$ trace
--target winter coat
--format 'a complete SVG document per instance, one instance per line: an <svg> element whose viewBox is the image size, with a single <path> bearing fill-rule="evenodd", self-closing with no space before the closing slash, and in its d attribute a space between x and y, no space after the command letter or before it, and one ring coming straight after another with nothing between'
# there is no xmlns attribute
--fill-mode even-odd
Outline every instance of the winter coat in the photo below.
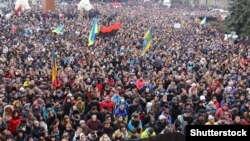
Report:
<svg viewBox="0 0 250 141"><path fill-rule="evenodd" d="M22 118L20 115L17 119L15 119L11 118L9 121L8 129L13 135L16 131L17 127L21 124Z"/></svg>
<svg viewBox="0 0 250 141"><path fill-rule="evenodd" d="M93 121L92 119L91 119L87 121L87 126L88 126L90 130L99 131L101 128L101 124L100 120Z"/></svg>
<svg viewBox="0 0 250 141"><path fill-rule="evenodd" d="M106 106L108 111L111 112L112 112L113 108L115 107L115 103L112 101L109 102L103 101L99 104L100 111L102 111L102 109L105 105Z"/></svg>
<svg viewBox="0 0 250 141"><path fill-rule="evenodd" d="M43 117L46 121L49 117L49 112L44 106L43 111ZM56 113L54 109L52 107L51 110L54 114L55 116L56 114Z"/></svg>
<svg viewBox="0 0 250 141"><path fill-rule="evenodd" d="M152 135L149 135L148 131L148 127L144 132L141 133L141 138L143 139L151 137L156 136L156 133L154 131Z"/></svg>
<svg viewBox="0 0 250 141"><path fill-rule="evenodd" d="M128 125L128 129L129 131L133 131L137 129L137 128L141 128L142 130L142 122L140 120L136 122L133 122L133 119L129 121ZM137 124L138 124L138 125L137 126Z"/></svg>
<svg viewBox="0 0 250 141"><path fill-rule="evenodd" d="M14 109L15 108L11 105L7 105L4 107L3 120L4 121L9 121L11 119L12 113ZM8 111L7 113L7 109L10 109L9 113Z"/></svg>
<svg viewBox="0 0 250 141"><path fill-rule="evenodd" d="M35 137L35 138L39 138L42 134L44 132L44 128L40 126L36 127L34 125L31 131L31 135Z"/></svg>
<svg viewBox="0 0 250 141"><path fill-rule="evenodd" d="M117 108L115 112L115 114L116 118L119 114L120 115L124 118L126 118L128 114L126 110L127 109L122 110L119 108Z"/></svg>

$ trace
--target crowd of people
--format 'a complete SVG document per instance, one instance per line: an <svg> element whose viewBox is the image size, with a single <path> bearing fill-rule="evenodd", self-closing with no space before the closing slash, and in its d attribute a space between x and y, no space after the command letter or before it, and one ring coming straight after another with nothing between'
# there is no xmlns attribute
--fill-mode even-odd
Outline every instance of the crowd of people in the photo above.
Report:
<svg viewBox="0 0 250 141"><path fill-rule="evenodd" d="M217 28L208 23L201 27L196 17L215 16L219 15L203 10L178 7L167 8L154 3L130 5L125 4L120 8L115 9L111 5L103 3L95 3L94 8L99 11L98 20L99 26L111 24L117 22L122 22L122 26L116 34L110 37L96 36L95 42L93 46L88 47L88 36L94 19L85 12L79 12L76 7L57 7L56 11L44 14L39 6L32 6L32 10L23 12L21 17L14 15L9 19L0 17L0 141L117 141L147 138L161 134L177 132L185 134L185 125L250 125L250 47L242 41L235 43L229 40L224 40L224 34ZM154 30L153 42L150 49L145 55L141 57L144 34L152 26ZM51 75L52 55L55 47L58 68L56 84L52 86ZM60 36L52 33L53 29L62 23L65 26ZM181 28L176 29L173 25L181 22Z"/></svg>

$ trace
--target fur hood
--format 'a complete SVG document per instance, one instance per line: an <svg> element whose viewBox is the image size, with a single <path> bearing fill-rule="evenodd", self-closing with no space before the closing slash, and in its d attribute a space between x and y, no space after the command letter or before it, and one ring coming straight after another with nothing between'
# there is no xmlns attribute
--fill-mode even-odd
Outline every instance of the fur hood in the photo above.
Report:
<svg viewBox="0 0 250 141"><path fill-rule="evenodd" d="M4 107L4 111L6 111L7 108L10 108L13 112L14 108L12 105L7 105Z"/></svg>

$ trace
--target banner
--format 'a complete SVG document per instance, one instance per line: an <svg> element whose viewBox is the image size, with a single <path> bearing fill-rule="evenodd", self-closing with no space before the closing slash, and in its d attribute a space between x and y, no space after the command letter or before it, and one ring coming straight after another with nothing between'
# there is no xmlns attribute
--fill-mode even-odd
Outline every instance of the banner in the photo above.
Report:
<svg viewBox="0 0 250 141"><path fill-rule="evenodd" d="M31 9L29 4L28 0L17 0L15 4L15 10L17 10L21 5L21 10L27 10Z"/></svg>
<svg viewBox="0 0 250 141"><path fill-rule="evenodd" d="M78 5L78 10L81 10L90 11L93 7L89 0L81 0Z"/></svg>
<svg viewBox="0 0 250 141"><path fill-rule="evenodd" d="M163 5L164 5L170 8L171 6L171 0L165 0L163 1Z"/></svg>

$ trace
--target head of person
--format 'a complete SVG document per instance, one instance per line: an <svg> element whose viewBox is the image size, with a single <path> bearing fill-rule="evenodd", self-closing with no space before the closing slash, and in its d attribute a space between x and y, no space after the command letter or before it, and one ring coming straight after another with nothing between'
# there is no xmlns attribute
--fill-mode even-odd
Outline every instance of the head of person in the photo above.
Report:
<svg viewBox="0 0 250 141"><path fill-rule="evenodd" d="M39 127L40 124L38 120L35 120L34 123L34 127Z"/></svg>
<svg viewBox="0 0 250 141"><path fill-rule="evenodd" d="M123 105L119 105L121 106L119 107L122 112L125 108L126 107L122 104Z"/></svg>
<svg viewBox="0 0 250 141"><path fill-rule="evenodd" d="M208 116L208 121L212 123L216 122L215 121L214 117L211 115Z"/></svg>
<svg viewBox="0 0 250 141"><path fill-rule="evenodd" d="M110 127L110 122L105 122L104 124L104 128L110 128L111 126Z"/></svg>
<svg viewBox="0 0 250 141"><path fill-rule="evenodd" d="M151 127L149 127L147 131L147 132L149 136L153 135L154 131L155 130Z"/></svg>
<svg viewBox="0 0 250 141"><path fill-rule="evenodd" d="M110 102L111 100L109 96L106 96L105 99L106 102Z"/></svg>
<svg viewBox="0 0 250 141"><path fill-rule="evenodd" d="M94 122L95 121L97 120L97 116L96 115L92 115L91 118Z"/></svg>
<svg viewBox="0 0 250 141"><path fill-rule="evenodd" d="M228 103L224 103L222 107L223 110L228 110L229 106L228 108Z"/></svg>

